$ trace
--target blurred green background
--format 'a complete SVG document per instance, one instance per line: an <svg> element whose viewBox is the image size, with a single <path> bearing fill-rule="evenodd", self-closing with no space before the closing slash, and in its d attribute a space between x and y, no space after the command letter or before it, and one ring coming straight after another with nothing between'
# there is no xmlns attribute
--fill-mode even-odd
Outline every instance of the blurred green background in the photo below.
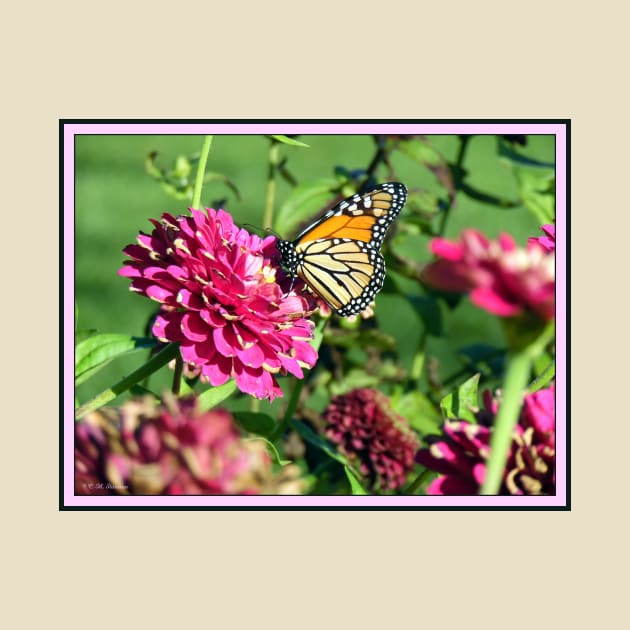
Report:
<svg viewBox="0 0 630 630"><path fill-rule="evenodd" d="M202 136L86 135L75 138L75 290L78 313L77 328L144 336L148 318L155 310L155 303L129 291L129 281L116 275L124 259L123 247L135 241L138 232L152 230L148 218L159 218L163 212L182 214L189 203L172 198L147 172L144 161L151 152L157 152L156 166L170 169L177 157L198 154L203 140ZM268 172L269 139L264 136L215 136L206 169L226 176L238 187L240 198L224 183L215 180L203 186L202 205L215 207L218 200L240 225L247 223L261 228ZM310 148L281 145L281 153L290 171L300 183L333 175L334 167L365 170L376 152L373 136L331 136L299 136ZM428 338L427 354L436 357L443 377L459 372L463 364L457 348L472 344L504 345L497 319L463 300L454 311L442 308L444 336ZM500 231L509 232L523 246L528 236L539 236L540 220L522 203L506 209L459 192L449 217L445 237L455 239L463 228L474 227L494 238ZM497 136L474 136L469 140L463 166L467 173L465 183L490 195L516 201L523 195L514 163L499 153ZM396 338L400 363L409 370L422 333L423 323L403 296L386 288L377 298L378 327ZM425 189L446 198L445 190L432 171L402 153L394 152L391 162L398 179L409 188ZM76 396L81 403L137 368L146 358L138 353L115 361L77 389ZM397 250L420 263L429 260L428 235L403 229L396 239ZM554 163L554 136L528 136L526 145L517 148L523 158ZM456 136L428 136L426 141L451 164L455 163L461 140ZM398 291L423 295L420 285L390 272L389 277ZM150 388L157 392L170 385L171 375L165 368L151 379ZM278 178L276 208L287 199L292 189L288 182ZM232 408L246 408L247 404L235 401ZM378 171L381 182L387 174L384 168Z"/></svg>

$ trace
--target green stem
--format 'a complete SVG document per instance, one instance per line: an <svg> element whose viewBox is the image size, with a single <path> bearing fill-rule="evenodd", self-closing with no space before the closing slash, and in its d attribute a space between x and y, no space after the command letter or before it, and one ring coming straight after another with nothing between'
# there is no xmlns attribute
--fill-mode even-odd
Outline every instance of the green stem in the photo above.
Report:
<svg viewBox="0 0 630 630"><path fill-rule="evenodd" d="M162 367L178 355L179 349L178 344L172 342L145 364L128 376L122 379L110 388L102 392L77 409L75 413L75 419L79 420L88 413L97 409L109 402L125 391Z"/></svg>
<svg viewBox="0 0 630 630"><path fill-rule="evenodd" d="M543 352L546 346L553 337L555 329L554 322L550 322L543 330L531 343L509 354L507 364L500 406L494 423L490 445L490 454L485 479L479 494L488 495L495 495L499 492L514 430L519 418L524 396L526 392L529 378L534 360Z"/></svg>
<svg viewBox="0 0 630 630"><path fill-rule="evenodd" d="M506 371L500 406L495 421L492 433L490 447L490 455L485 478L480 494L487 495L495 495L499 492L514 430L518 420L521 408L523 395L525 391L531 369L531 359L526 349L509 356Z"/></svg>
<svg viewBox="0 0 630 630"><path fill-rule="evenodd" d="M273 227L273 218L276 190L276 173L279 162L280 150L280 144L276 139L271 139L268 158L269 164L265 202L263 220L263 229L268 229Z"/></svg>
<svg viewBox="0 0 630 630"><path fill-rule="evenodd" d="M212 135L206 135L204 139L199 160L193 193L192 207L196 209L200 209L201 195L207 160L213 137Z"/></svg>
<svg viewBox="0 0 630 630"><path fill-rule="evenodd" d="M183 369L183 360L179 352L175 359L175 366L173 378L172 391L173 394L177 395L180 394Z"/></svg>
<svg viewBox="0 0 630 630"><path fill-rule="evenodd" d="M304 381L296 378L293 387L289 401L284 415L281 421L273 432L269 437L270 442L274 442L282 436L287 427L289 422L293 416L297 407L303 387Z"/></svg>

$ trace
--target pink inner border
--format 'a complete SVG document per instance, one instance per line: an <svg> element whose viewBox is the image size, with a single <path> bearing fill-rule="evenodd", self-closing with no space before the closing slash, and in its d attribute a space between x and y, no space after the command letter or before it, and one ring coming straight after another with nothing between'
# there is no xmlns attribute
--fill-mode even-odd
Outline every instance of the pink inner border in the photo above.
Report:
<svg viewBox="0 0 630 630"><path fill-rule="evenodd" d="M64 366L63 407L66 412L63 437L64 505L71 507L105 507L109 506L150 507L349 507L560 507L566 505L567 473L566 412L566 273L567 231L566 227L567 149L566 126L562 123L415 123L294 123L280 121L271 123L100 123L68 123L63 125L64 171L64 288L63 299L64 321ZM74 495L73 409L74 401L73 366L74 272L74 136L88 134L180 134L291 134L547 134L556 136L556 300L557 304L556 429L556 497L508 497L504 496L446 497L315 496L143 497L132 496L86 497Z"/></svg>

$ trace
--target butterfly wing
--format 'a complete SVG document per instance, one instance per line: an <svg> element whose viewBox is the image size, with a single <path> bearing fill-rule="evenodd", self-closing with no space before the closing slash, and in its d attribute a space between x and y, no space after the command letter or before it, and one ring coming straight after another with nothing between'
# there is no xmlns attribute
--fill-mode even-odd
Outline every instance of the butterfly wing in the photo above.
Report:
<svg viewBox="0 0 630 630"><path fill-rule="evenodd" d="M402 183L390 182L378 186L364 193L358 193L344 200L330 210L303 230L294 241L296 247L304 243L324 238L347 238L369 242L375 249L379 249L387 231L392 222L399 214L406 200L407 194L406 188Z"/></svg>
<svg viewBox="0 0 630 630"><path fill-rule="evenodd" d="M291 274L299 276L311 290L325 301L341 316L355 315L366 309L382 286L385 275L385 262L379 251L387 230L402 208L406 199L406 189L402 183L385 183L365 193L358 193L341 202L301 232L294 242L279 241L278 246L282 255L284 265Z"/></svg>
<svg viewBox="0 0 630 630"><path fill-rule="evenodd" d="M322 239L308 243L303 250L304 262L298 266L297 272L299 277L308 285L310 289L324 300L342 317L360 313L368 307L376 294L382 287L385 275L385 262L381 254L369 244L362 241L347 239L335 239L334 242L328 239Z"/></svg>

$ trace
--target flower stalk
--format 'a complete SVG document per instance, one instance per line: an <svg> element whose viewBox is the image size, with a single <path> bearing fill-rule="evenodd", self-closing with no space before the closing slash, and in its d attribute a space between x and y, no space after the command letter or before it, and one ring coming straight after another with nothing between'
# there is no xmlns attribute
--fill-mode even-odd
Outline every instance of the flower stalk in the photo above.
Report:
<svg viewBox="0 0 630 630"><path fill-rule="evenodd" d="M481 495L493 495L498 494L502 481L509 450L513 435L519 416L524 396L527 391L528 382L533 362L553 337L555 327L551 321L533 342L525 347L510 354L508 358L500 405L493 429L490 445L490 453L485 478L480 491Z"/></svg>
<svg viewBox="0 0 630 630"><path fill-rule="evenodd" d="M268 229L272 227L273 223L273 218L276 190L276 173L279 162L280 152L280 143L276 140L272 138L269 150L268 159L269 165L263 219L263 229Z"/></svg>
<svg viewBox="0 0 630 630"><path fill-rule="evenodd" d="M193 208L199 209L201 201L201 195L207 160L213 138L213 135L207 135L204 139L199 160L195 182L193 193L192 204Z"/></svg>

